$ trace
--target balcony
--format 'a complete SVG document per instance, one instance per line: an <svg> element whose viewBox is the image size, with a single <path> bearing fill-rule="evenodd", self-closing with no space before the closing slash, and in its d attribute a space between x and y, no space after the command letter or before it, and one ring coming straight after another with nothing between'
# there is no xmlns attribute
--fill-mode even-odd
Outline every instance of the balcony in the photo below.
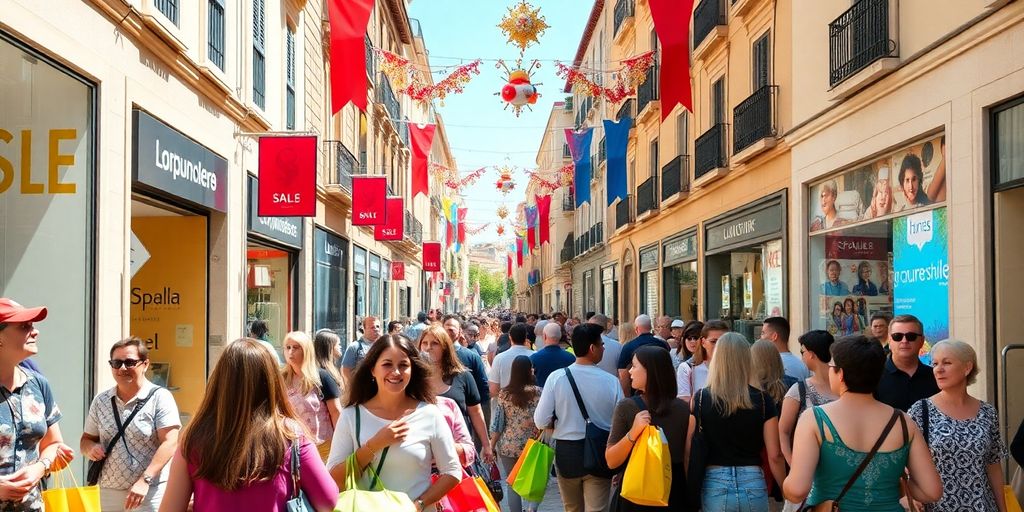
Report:
<svg viewBox="0 0 1024 512"><path fill-rule="evenodd" d="M603 135L598 144L597 160L597 164L600 165L605 162L606 158L606 139Z"/></svg>
<svg viewBox="0 0 1024 512"><path fill-rule="evenodd" d="M829 45L830 67L829 81L833 91L833 100L850 94L872 82L880 76L892 70L898 63L896 56L897 45L890 37L890 0L859 0L850 8L829 24ZM852 83L847 86L843 83L856 76Z"/></svg>
<svg viewBox="0 0 1024 512"><path fill-rule="evenodd" d="M560 254L560 263L563 264L572 260L576 256L574 244L575 242L574 233L570 232L564 242Z"/></svg>
<svg viewBox="0 0 1024 512"><path fill-rule="evenodd" d="M574 195L567 191L562 194L562 212L571 212L575 210Z"/></svg>
<svg viewBox="0 0 1024 512"><path fill-rule="evenodd" d="M775 117L778 86L769 86L760 88L734 108L733 121L733 145L734 163L741 163L754 155L773 146L777 131Z"/></svg>
<svg viewBox="0 0 1024 512"><path fill-rule="evenodd" d="M657 65L654 65L649 68L646 74L646 78L643 84L639 86L637 94L637 124L643 119L647 117L648 111L647 106L652 104L651 112L658 104L653 102L659 99Z"/></svg>
<svg viewBox="0 0 1024 512"><path fill-rule="evenodd" d="M408 122L406 118L403 122L398 123L398 131L399 137L407 149L411 149L409 138L409 131Z"/></svg>
<svg viewBox="0 0 1024 512"><path fill-rule="evenodd" d="M366 35L364 40L365 52L365 59L366 69L368 76L371 80L367 81L373 86L372 78L377 75L376 74L375 62L372 43L368 35Z"/></svg>
<svg viewBox="0 0 1024 512"><path fill-rule="evenodd" d="M690 187L689 180L689 155L679 155L662 168L661 199L663 203L667 201L678 194L688 192Z"/></svg>
<svg viewBox="0 0 1024 512"><path fill-rule="evenodd" d="M630 98L625 100L619 108L616 115L616 120L619 121L627 117L634 118L635 116L636 99Z"/></svg>
<svg viewBox="0 0 1024 512"><path fill-rule="evenodd" d="M327 140L324 144L325 159L327 163L327 172L322 175L323 184L328 191L337 193L339 198L351 202L352 179L353 175L366 174L358 164L356 159L341 141Z"/></svg>
<svg viewBox="0 0 1024 512"><path fill-rule="evenodd" d="M417 245L422 244L422 224L409 209L404 210L404 232L405 240Z"/></svg>
<svg viewBox="0 0 1024 512"><path fill-rule="evenodd" d="M614 37L617 38L620 32L624 32L634 18L635 10L634 0L619 0L615 3L614 10Z"/></svg>
<svg viewBox="0 0 1024 512"><path fill-rule="evenodd" d="M401 110L400 105L393 91L389 79L382 71L379 75L376 101L383 106L392 123L398 124L397 120L401 120Z"/></svg>
<svg viewBox="0 0 1024 512"><path fill-rule="evenodd" d="M702 0L695 9L693 15L693 39L694 43L693 59L700 59L702 55L718 41L725 39L727 31L725 5L723 0Z"/></svg>
<svg viewBox="0 0 1024 512"><path fill-rule="evenodd" d="M632 195L627 195L625 199L620 199L617 204L615 213L616 223L616 231L631 224L632 220Z"/></svg>
<svg viewBox="0 0 1024 512"><path fill-rule="evenodd" d="M723 174L727 169L727 157L726 136L728 125L724 123L718 123L695 140L695 180L699 180L704 177L713 174Z"/></svg>
<svg viewBox="0 0 1024 512"><path fill-rule="evenodd" d="M637 199L637 210L636 214L638 219L642 217L649 212L656 211L658 207L657 186L657 174L650 177L638 186L636 195Z"/></svg>

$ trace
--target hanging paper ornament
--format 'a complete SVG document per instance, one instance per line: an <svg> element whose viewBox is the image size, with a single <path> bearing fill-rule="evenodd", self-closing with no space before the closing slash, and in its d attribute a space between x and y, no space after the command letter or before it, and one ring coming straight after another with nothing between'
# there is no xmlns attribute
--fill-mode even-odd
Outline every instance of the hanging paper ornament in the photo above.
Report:
<svg viewBox="0 0 1024 512"><path fill-rule="evenodd" d="M508 166L500 168L500 177L496 184L496 188L504 194L507 195L516 187L512 177L512 171Z"/></svg>
<svg viewBox="0 0 1024 512"><path fill-rule="evenodd" d="M495 67L499 69L504 69L506 73L506 83L498 94L506 104L506 110L510 105L518 118L523 107L532 108L528 106L535 104L540 96L536 86L541 84L532 84L532 71L540 67L540 63L535 59L528 68L523 69L521 60L517 60L515 69L511 69L500 59Z"/></svg>
<svg viewBox="0 0 1024 512"><path fill-rule="evenodd" d="M566 80L573 90L582 95L592 97L602 97L612 103L619 103L629 96L641 85L646 81L647 72L655 62L655 52L647 52L642 54L623 60L623 67L613 73L613 81L610 87L605 87L595 82L585 73L576 68L568 66L559 62L555 63L557 76Z"/></svg>
<svg viewBox="0 0 1024 512"><path fill-rule="evenodd" d="M522 0L517 6L508 8L508 12L497 25L508 38L507 42L519 47L522 55L530 44L539 42L539 38L549 26L545 21L545 17L539 14L540 8L534 8L524 0Z"/></svg>
<svg viewBox="0 0 1024 512"><path fill-rule="evenodd" d="M504 205L500 205L502 206L499 206L496 212L499 218L503 220L506 219L509 214L508 208Z"/></svg>
<svg viewBox="0 0 1024 512"><path fill-rule="evenodd" d="M500 236L504 235L505 229L504 225L503 224L499 224L496 229L497 234Z"/></svg>

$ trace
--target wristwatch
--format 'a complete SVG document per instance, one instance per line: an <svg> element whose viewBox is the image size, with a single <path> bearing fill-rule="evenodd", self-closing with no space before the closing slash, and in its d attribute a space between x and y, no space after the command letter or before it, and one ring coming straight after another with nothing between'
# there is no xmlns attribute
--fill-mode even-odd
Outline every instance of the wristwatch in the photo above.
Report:
<svg viewBox="0 0 1024 512"><path fill-rule="evenodd" d="M151 486L155 483L154 478L154 477L147 475L144 474L142 478L145 483L150 486Z"/></svg>
<svg viewBox="0 0 1024 512"><path fill-rule="evenodd" d="M423 500L421 499L416 499L415 502L415 507L416 505L418 511L423 512L424 510L425 504Z"/></svg>
<svg viewBox="0 0 1024 512"><path fill-rule="evenodd" d="M45 457L41 457L36 461L43 464L45 472L46 473L48 474L53 463L51 459Z"/></svg>

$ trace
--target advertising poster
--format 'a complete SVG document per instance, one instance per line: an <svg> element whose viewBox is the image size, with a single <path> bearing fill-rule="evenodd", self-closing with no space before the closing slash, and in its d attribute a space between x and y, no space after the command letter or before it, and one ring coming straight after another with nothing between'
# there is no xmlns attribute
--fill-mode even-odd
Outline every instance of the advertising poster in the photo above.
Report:
<svg viewBox="0 0 1024 512"><path fill-rule="evenodd" d="M825 329L837 336L868 333L870 315L882 311L891 311L891 300L892 286L889 279L889 250L888 239L883 237L825 235L825 258L819 264L819 278L821 283L818 293L818 314Z"/></svg>
<svg viewBox="0 0 1024 512"><path fill-rule="evenodd" d="M924 356L931 344L949 337L949 272L947 226L947 212L945 207L896 219L893 224L894 262L894 314L912 314L922 321L926 338L929 342L922 350Z"/></svg>
<svg viewBox="0 0 1024 512"><path fill-rule="evenodd" d="M862 221L887 217L946 201L946 151L944 135L939 135L889 154L813 186L810 191L809 220L809 229L811 233Z"/></svg>
<svg viewBox="0 0 1024 512"><path fill-rule="evenodd" d="M762 266L764 277L764 295L767 317L781 316L785 315L784 300L784 290L782 256L782 240L773 240L765 244Z"/></svg>
<svg viewBox="0 0 1024 512"><path fill-rule="evenodd" d="M731 301L730 292L731 288L730 283L730 275L723 275L721 278L721 288L722 302L721 306L723 311L731 311Z"/></svg>

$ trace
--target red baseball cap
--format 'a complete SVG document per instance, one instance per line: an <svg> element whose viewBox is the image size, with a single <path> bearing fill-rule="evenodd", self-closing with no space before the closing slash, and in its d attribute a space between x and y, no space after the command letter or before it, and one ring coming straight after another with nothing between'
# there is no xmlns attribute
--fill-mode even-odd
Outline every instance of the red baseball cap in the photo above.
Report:
<svg viewBox="0 0 1024 512"><path fill-rule="evenodd" d="M8 298L0 298L0 323L34 322L42 320L46 318L48 312L46 307L42 307L26 308L13 300Z"/></svg>

